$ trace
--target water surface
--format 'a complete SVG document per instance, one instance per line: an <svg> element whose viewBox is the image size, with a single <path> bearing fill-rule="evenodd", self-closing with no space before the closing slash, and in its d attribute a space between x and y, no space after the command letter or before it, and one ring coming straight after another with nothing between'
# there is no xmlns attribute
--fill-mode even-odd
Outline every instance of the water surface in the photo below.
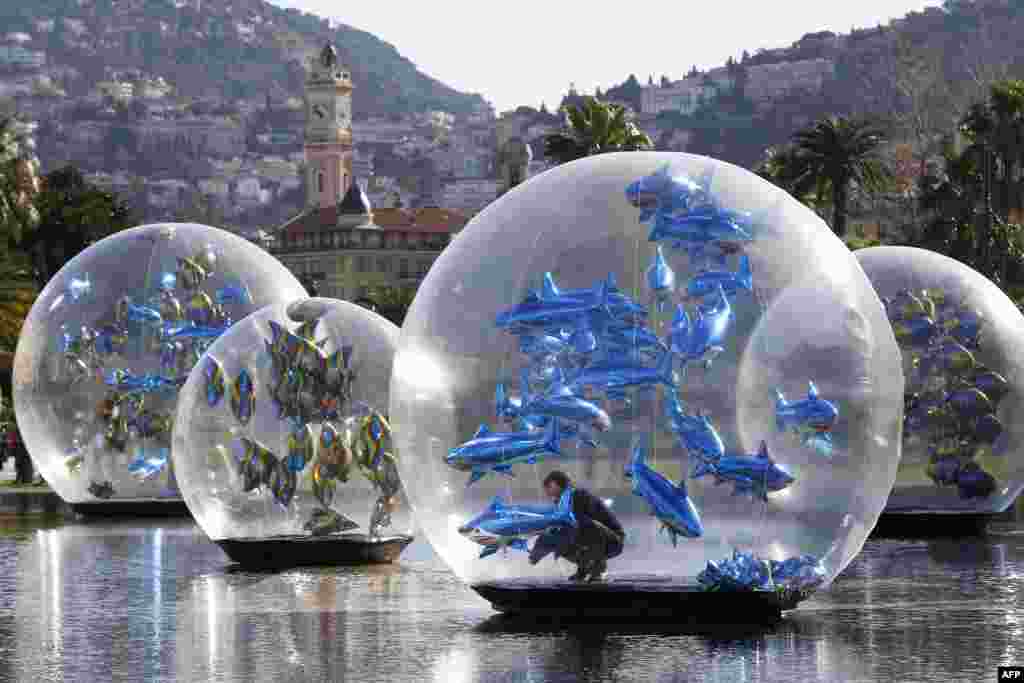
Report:
<svg viewBox="0 0 1024 683"><path fill-rule="evenodd" d="M444 567L422 540L411 545L397 566L295 570L263 574L240 571L190 521L82 523L7 517L0 519L0 681L388 681L486 682L509 681L800 681L995 681L995 666L1024 662L1024 523L1002 523L986 538L955 540L873 540L827 592L818 594L772 628L738 627L694 633L622 625L546 626L498 616Z"/></svg>

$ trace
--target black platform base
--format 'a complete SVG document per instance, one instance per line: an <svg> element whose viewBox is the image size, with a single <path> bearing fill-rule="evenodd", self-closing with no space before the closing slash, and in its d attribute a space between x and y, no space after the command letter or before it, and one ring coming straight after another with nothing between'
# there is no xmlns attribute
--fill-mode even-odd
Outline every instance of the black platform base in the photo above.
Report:
<svg viewBox="0 0 1024 683"><path fill-rule="evenodd" d="M189 517L190 513L184 501L179 498L162 499L108 500L75 503L71 503L70 507L75 514L87 517Z"/></svg>
<svg viewBox="0 0 1024 683"><path fill-rule="evenodd" d="M994 516L990 514L968 513L938 513L930 511L885 512L880 517L870 536L881 538L934 538L975 536L984 535L990 522Z"/></svg>
<svg viewBox="0 0 1024 683"><path fill-rule="evenodd" d="M645 576L612 576L599 583L576 583L563 580L505 580L474 584L472 588L501 613L525 615L530 614L563 620L612 619L649 622L656 621L683 624L770 624L780 620L782 611L796 608L796 600L788 600L773 592L708 592L695 585L678 583L667 579Z"/></svg>
<svg viewBox="0 0 1024 683"><path fill-rule="evenodd" d="M215 541L231 560L248 569L280 569L302 566L377 564L394 562L402 552L414 539L407 535L395 535L372 538L364 534L339 534L324 536L282 536L263 538L224 539Z"/></svg>

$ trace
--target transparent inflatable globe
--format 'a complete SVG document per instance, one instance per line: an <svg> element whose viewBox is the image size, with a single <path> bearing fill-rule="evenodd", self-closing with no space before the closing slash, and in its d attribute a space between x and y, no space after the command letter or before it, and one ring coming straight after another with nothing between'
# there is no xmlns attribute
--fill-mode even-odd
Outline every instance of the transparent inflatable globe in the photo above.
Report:
<svg viewBox="0 0 1024 683"><path fill-rule="evenodd" d="M747 171L709 158L669 153L604 154L557 167L513 190L479 214L439 258L420 288L403 325L391 388L391 414L401 472L416 519L442 558L468 583L510 579L555 580L571 574L573 567L552 557L600 564L594 553L610 555L607 575L620 583L654 576L711 589L780 591L798 600L832 579L854 557L877 520L895 476L899 456L903 383L897 346L882 306L853 256L818 217L787 194ZM579 487L603 500L625 531L622 552L615 557L615 540L586 521ZM551 470L567 472L576 487L572 502L542 485Z"/></svg>
<svg viewBox="0 0 1024 683"><path fill-rule="evenodd" d="M877 247L856 251L856 255L885 306L901 351L906 382L903 435L903 457L887 510L893 512L931 511L985 513L1005 511L1024 487L1024 351L1024 316L995 284L966 265L935 252L907 247Z"/></svg>
<svg viewBox="0 0 1024 683"><path fill-rule="evenodd" d="M18 425L38 470L58 494L70 503L97 502L108 499L141 499L179 496L169 457L174 410L179 389L208 345L235 321L269 303L305 296L303 287L277 259L248 241L222 230L198 224L153 224L122 231L100 241L69 262L47 285L29 313L18 342L13 377L14 401Z"/></svg>
<svg viewBox="0 0 1024 683"><path fill-rule="evenodd" d="M407 504L403 505L387 417L389 383L399 329L375 313L354 304L326 298L303 299L269 306L240 321L211 347L182 390L174 430L174 460L184 500L195 518L211 539L255 539L347 533L373 538L411 531Z"/></svg>

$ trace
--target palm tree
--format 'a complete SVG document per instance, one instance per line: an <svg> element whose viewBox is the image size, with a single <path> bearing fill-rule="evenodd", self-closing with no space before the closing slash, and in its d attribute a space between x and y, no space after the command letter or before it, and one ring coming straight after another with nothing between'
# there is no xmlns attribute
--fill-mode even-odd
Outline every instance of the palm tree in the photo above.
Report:
<svg viewBox="0 0 1024 683"><path fill-rule="evenodd" d="M933 217L924 227L924 237L929 247L958 259L1005 287L1011 274L1017 276L1021 263L1022 236L1015 213L1021 209L1021 171L1024 167L1024 81L1003 81L991 85L989 99L972 105L959 123L957 144L949 143L944 151L944 167L938 173L922 177L919 205Z"/></svg>
<svg viewBox="0 0 1024 683"><path fill-rule="evenodd" d="M831 196L833 231L841 237L845 236L850 192L855 187L871 192L882 190L891 175L878 154L885 139L884 133L871 122L863 119L830 116L793 135L794 185L799 188L822 188L821 182L827 183Z"/></svg>
<svg viewBox="0 0 1024 683"><path fill-rule="evenodd" d="M824 176L815 177L808 174L802 174L800 160L794 145L770 146L766 151L763 159L754 169L755 173L788 192L804 204L817 211L822 209L827 203L827 198L830 194L830 185Z"/></svg>
<svg viewBox="0 0 1024 683"><path fill-rule="evenodd" d="M1024 81L1010 81L992 84L988 101L974 104L961 121L960 130L967 142L962 156L974 159L980 170L982 214L984 221L978 226L977 259L987 265L992 259L992 238L994 228L1011 220L1013 211L1021 208L1019 175L1024 159ZM993 206L993 190L998 188L996 205Z"/></svg>
<svg viewBox="0 0 1024 683"><path fill-rule="evenodd" d="M634 151L654 148L651 139L634 124L626 119L625 109L619 105L602 102L592 97L585 97L582 106L567 105L564 109L568 122L568 132L548 135L545 139L544 156L562 163L592 155L617 151Z"/></svg>

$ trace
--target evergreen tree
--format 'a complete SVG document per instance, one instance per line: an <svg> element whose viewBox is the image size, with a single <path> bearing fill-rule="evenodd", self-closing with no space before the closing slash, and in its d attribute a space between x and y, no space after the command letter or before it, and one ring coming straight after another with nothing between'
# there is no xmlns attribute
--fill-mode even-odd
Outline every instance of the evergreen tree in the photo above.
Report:
<svg viewBox="0 0 1024 683"><path fill-rule="evenodd" d="M68 166L47 174L43 179L42 188L35 201L40 215L38 224L17 241L17 246L28 255L35 281L41 289L63 265L97 240L131 226L134 221L129 208L120 198L87 182L78 169Z"/></svg>

